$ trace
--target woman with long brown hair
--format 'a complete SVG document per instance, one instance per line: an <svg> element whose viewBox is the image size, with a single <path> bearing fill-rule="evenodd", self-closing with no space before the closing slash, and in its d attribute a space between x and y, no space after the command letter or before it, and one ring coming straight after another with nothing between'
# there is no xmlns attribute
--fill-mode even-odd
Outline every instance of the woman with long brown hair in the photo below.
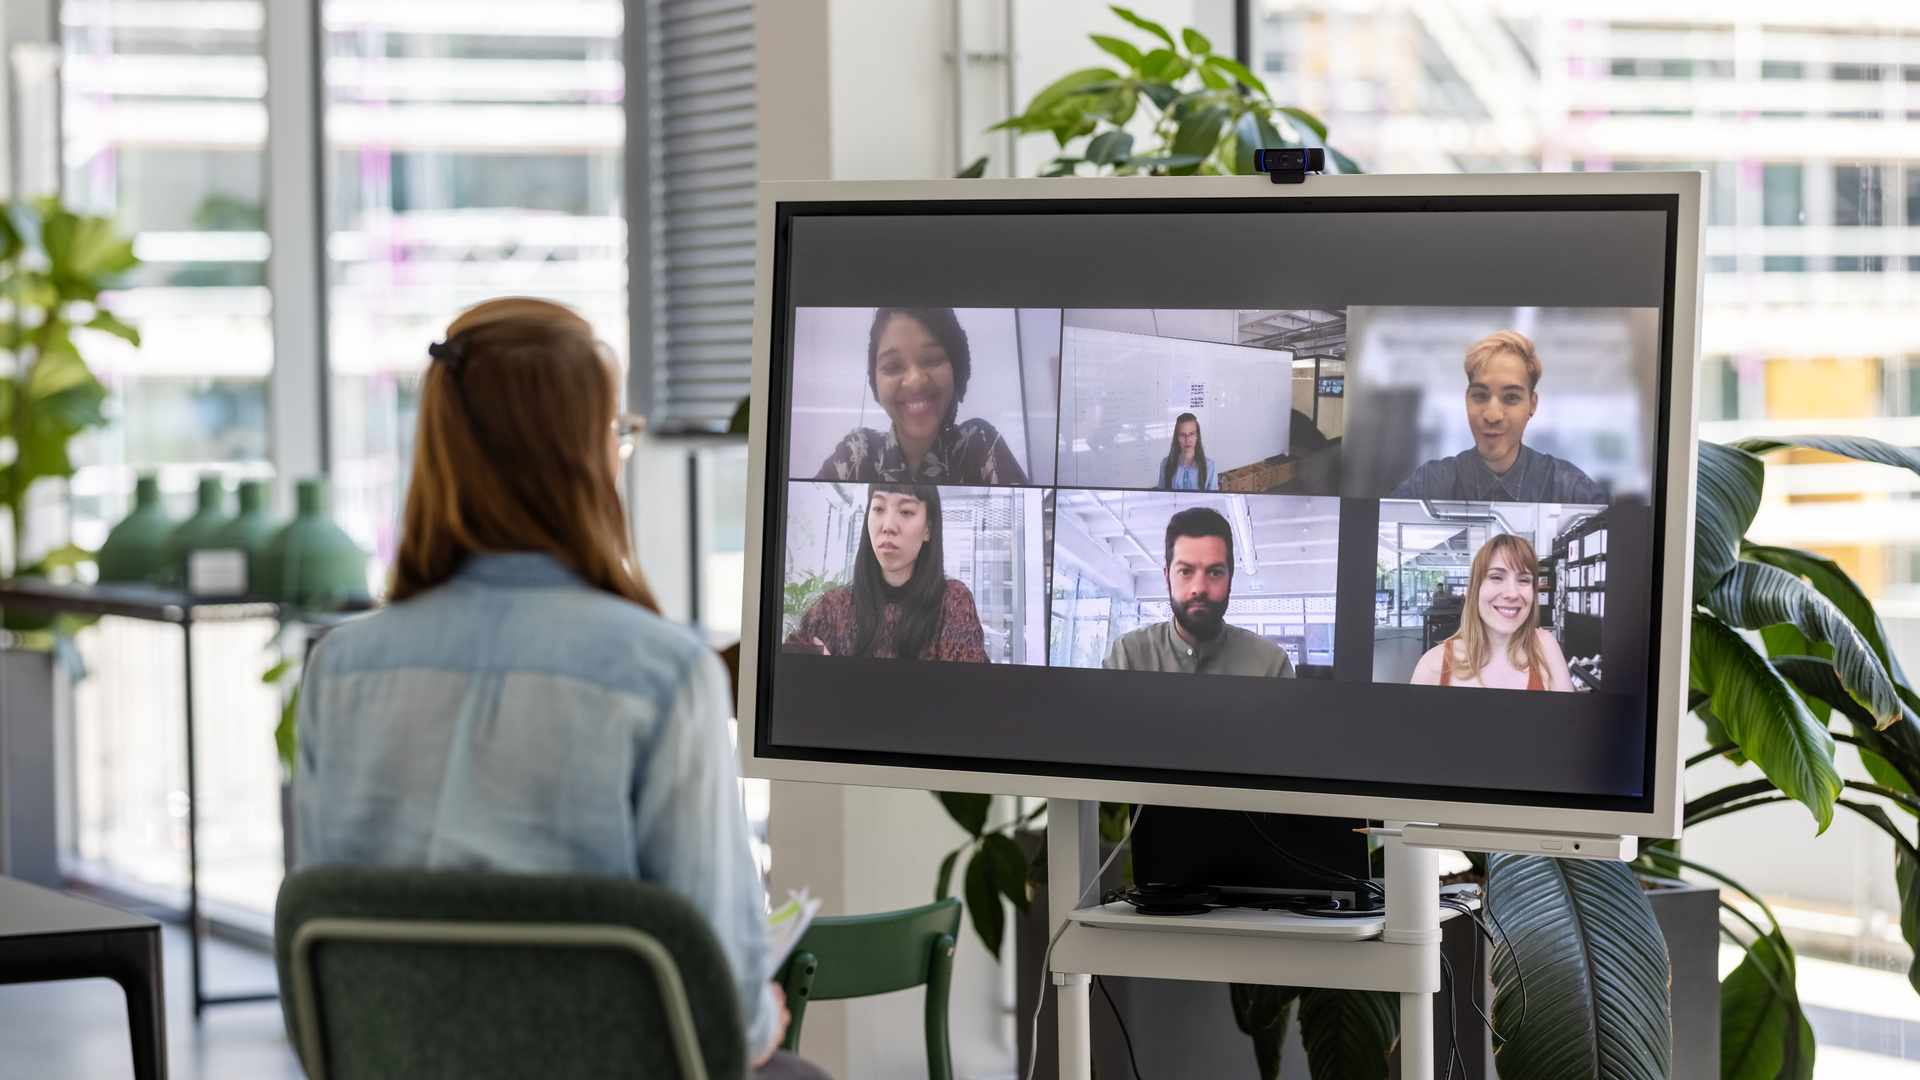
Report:
<svg viewBox="0 0 1920 1080"><path fill-rule="evenodd" d="M1410 681L1414 684L1536 690L1572 691L1572 681L1563 652L1553 635L1539 626L1537 584L1541 573L1533 547L1525 538L1503 533L1487 541L1473 557L1459 631L1421 657Z"/></svg>
<svg viewBox="0 0 1920 1080"><path fill-rule="evenodd" d="M1179 414L1170 444L1169 452L1159 466L1155 488L1161 490L1219 491L1219 473L1217 462L1205 455L1199 422L1193 412Z"/></svg>
<svg viewBox="0 0 1920 1080"><path fill-rule="evenodd" d="M830 654L988 663L983 632L972 593L963 582L946 577L939 487L929 485L870 484L867 509L850 583L825 592L805 613L787 643L821 649Z"/></svg>
<svg viewBox="0 0 1920 1080"><path fill-rule="evenodd" d="M636 422L617 415L619 373L611 354L576 313L547 301L505 298L468 310L431 349L389 607L332 631L315 647L302 685L294 782L298 863L454 868L640 879L671 887L705 912L733 968L755 1064L769 1061L785 1027L785 1011L768 980L764 896L737 792L737 765L729 743L730 683L717 655L692 632L661 619L632 555L615 476ZM820 1075L784 1054L769 1075Z"/></svg>

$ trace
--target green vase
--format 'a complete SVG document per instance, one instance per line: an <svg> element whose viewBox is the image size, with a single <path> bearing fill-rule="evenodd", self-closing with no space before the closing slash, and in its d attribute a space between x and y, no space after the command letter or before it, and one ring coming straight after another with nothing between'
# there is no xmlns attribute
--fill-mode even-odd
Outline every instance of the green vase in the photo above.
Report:
<svg viewBox="0 0 1920 1080"><path fill-rule="evenodd" d="M156 580L162 587L185 588L188 583L188 561L190 552L215 546L211 541L232 520L225 511L225 489L221 477L210 475L201 477L197 492L196 512L172 531L164 547Z"/></svg>
<svg viewBox="0 0 1920 1080"><path fill-rule="evenodd" d="M96 556L100 582L112 583L145 582L160 568L164 548L177 523L162 506L156 477L143 476L137 479L134 508L109 534Z"/></svg>
<svg viewBox="0 0 1920 1080"><path fill-rule="evenodd" d="M249 572L250 594L259 590L251 584L259 580L255 563L261 551L281 527L268 510L268 483L261 480L243 480L238 487L239 513L220 529L206 546L215 549L237 549L246 552Z"/></svg>
<svg viewBox="0 0 1920 1080"><path fill-rule="evenodd" d="M369 600L366 554L333 521L328 512L328 491L323 480L302 480L297 486L298 511L296 517L269 540L252 562L251 590L262 598L309 607L328 607Z"/></svg>

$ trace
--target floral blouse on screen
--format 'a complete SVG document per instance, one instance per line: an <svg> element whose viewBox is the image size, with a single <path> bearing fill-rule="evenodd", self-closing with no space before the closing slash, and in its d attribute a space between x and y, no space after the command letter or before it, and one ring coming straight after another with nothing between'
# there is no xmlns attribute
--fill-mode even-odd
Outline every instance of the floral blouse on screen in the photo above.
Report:
<svg viewBox="0 0 1920 1080"><path fill-rule="evenodd" d="M984 646L984 635L971 592L960 580L947 579L938 632L917 659L984 663L989 661ZM803 615L797 630L786 639L795 644L811 644L817 638L834 656L854 656L855 616L851 586L841 586L826 593ZM872 655L879 658L894 658L893 638L900 611L899 602L888 602L884 609L884 624Z"/></svg>
<svg viewBox="0 0 1920 1080"><path fill-rule="evenodd" d="M1029 482L1004 438L985 420L972 419L944 427L935 437L934 444L915 470L910 468L893 431L858 428L845 437L822 466L814 479L841 482L940 483L975 485L1023 485Z"/></svg>

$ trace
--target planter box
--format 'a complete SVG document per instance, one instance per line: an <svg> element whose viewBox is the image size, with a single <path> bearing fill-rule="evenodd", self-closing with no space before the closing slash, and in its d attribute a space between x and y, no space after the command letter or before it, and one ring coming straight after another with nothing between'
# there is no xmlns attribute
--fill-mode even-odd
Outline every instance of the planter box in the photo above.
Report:
<svg viewBox="0 0 1920 1080"><path fill-rule="evenodd" d="M59 738L61 713L71 708L71 682L65 670L51 652L0 648L0 874L59 890L64 885L59 863L61 777Z"/></svg>
<svg viewBox="0 0 1920 1080"><path fill-rule="evenodd" d="M1718 1080L1720 1073L1720 987L1718 975L1719 919L1719 888L1674 881L1661 881L1646 894L1667 943L1671 968L1672 1080Z"/></svg>

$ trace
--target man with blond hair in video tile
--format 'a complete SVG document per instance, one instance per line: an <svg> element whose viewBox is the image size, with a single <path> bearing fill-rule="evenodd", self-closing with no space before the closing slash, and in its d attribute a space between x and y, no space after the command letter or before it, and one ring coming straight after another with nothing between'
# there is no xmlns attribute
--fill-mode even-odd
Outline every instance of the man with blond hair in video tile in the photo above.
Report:
<svg viewBox="0 0 1920 1080"><path fill-rule="evenodd" d="M1422 464L1390 494L1393 499L1417 499L1610 504L1608 492L1569 461L1528 448L1522 442L1525 429L1539 407L1537 388L1543 370L1532 342L1518 332L1507 330L1488 335L1467 349L1464 366L1468 382L1465 398L1467 420L1476 445L1456 455Z"/></svg>
<svg viewBox="0 0 1920 1080"><path fill-rule="evenodd" d="M1164 575L1174 618L1142 627L1116 640L1101 666L1110 669L1222 674L1291 678L1296 673L1285 651L1258 635L1225 622L1233 576L1233 539L1229 522L1215 510L1199 506L1174 513L1166 527Z"/></svg>

